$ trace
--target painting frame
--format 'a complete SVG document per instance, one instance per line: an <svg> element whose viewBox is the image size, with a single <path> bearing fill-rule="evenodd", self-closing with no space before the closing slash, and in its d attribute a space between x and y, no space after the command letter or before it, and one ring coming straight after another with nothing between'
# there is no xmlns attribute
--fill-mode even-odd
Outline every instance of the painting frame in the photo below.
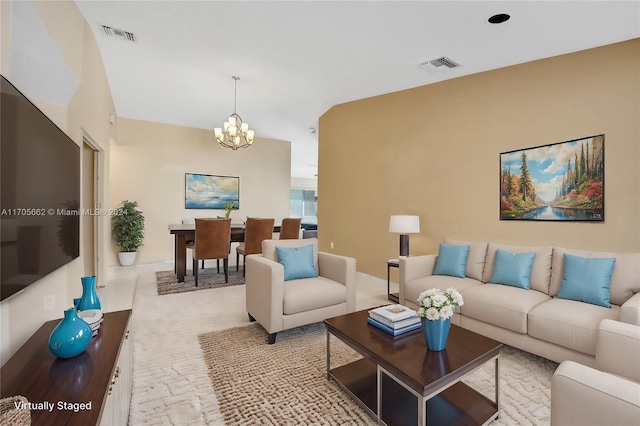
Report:
<svg viewBox="0 0 640 426"><path fill-rule="evenodd" d="M499 153L499 216L500 220L507 220L567 222L605 222L605 133L571 140Z"/></svg>
<svg viewBox="0 0 640 426"><path fill-rule="evenodd" d="M185 209L211 209L224 210L224 205L229 202L233 202L235 210L239 209L240 189L240 178L236 176L215 175L187 172L185 175Z"/></svg>

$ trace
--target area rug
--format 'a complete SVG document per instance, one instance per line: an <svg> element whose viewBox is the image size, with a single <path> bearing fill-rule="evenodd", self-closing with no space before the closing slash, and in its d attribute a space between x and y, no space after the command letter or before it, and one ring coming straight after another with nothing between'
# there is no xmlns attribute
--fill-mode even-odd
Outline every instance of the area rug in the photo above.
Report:
<svg viewBox="0 0 640 426"><path fill-rule="evenodd" d="M229 270L229 276L228 283L225 283L224 272L217 273L217 268L212 268L199 269L198 285L196 288L194 278L188 270L183 282L178 282L176 274L172 271L160 271L156 272L156 280L158 295L162 295L225 287L236 285L241 285L245 283L242 271L233 271Z"/></svg>
<svg viewBox="0 0 640 426"><path fill-rule="evenodd" d="M266 332L257 324L198 335L200 343L219 405L227 425L253 424L294 425L302 424L345 425L367 425L376 423L334 383L326 379L326 334L322 322L278 333L277 344L268 345ZM550 380L557 364L506 346L501 353L501 417L492 424L521 425L525 424L540 425L549 423ZM494 396L493 363L489 363L464 380L493 400ZM360 358L357 353L332 336L332 368Z"/></svg>

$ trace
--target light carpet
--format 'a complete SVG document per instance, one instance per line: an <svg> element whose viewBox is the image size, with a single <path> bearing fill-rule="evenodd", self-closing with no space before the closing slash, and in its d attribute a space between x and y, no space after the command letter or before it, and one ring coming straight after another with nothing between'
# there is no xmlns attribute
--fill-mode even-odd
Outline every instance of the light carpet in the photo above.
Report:
<svg viewBox="0 0 640 426"><path fill-rule="evenodd" d="M166 264L137 265L138 276L133 306L132 327L133 351L133 374L130 425L233 425L237 423L225 422L219 401L223 396L216 391L208 374L208 370L198 336L209 332L250 325L245 309L244 286L234 286L202 291L173 294L159 297L156 290L155 271L166 269ZM511 348L505 348L501 362L501 392L503 415L494 425L549 425L550 379L556 364ZM356 309L366 309L386 302L386 281L357 273ZM493 386L493 368L488 367L475 373L468 381L474 386ZM262 345L266 349L275 346L266 344L266 331ZM279 333L275 348L284 336ZM510 352L517 354L512 359ZM262 424L270 424L266 419Z"/></svg>
<svg viewBox="0 0 640 426"><path fill-rule="evenodd" d="M279 333L276 345L266 345L266 333L258 324L202 334L199 338L221 411L227 424L309 425L314 424L345 425L376 424L373 420L334 383L326 379L326 333L323 323L317 323ZM500 419L494 424L549 424L549 398L550 378L557 365L551 362L510 347L505 347L501 353L501 403L503 410ZM465 382L491 399L495 399L494 363L490 362L466 378ZM332 368L361 358L358 354L332 335Z"/></svg>
<svg viewBox="0 0 640 426"><path fill-rule="evenodd" d="M162 295L224 287L244 284L244 280L243 271L228 271L228 282L225 282L225 277L222 268L220 273L217 272L217 268L211 268L199 269L198 286L196 287L194 277L188 273L185 277L183 282L178 282L176 274L172 271L160 271L156 272L156 279L158 295Z"/></svg>

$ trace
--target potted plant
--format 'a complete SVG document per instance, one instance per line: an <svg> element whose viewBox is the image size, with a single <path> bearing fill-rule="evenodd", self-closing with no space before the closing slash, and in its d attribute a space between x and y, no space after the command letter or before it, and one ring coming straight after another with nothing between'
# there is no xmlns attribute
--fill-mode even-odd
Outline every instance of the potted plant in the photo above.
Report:
<svg viewBox="0 0 640 426"><path fill-rule="evenodd" d="M119 249L119 258L121 266L127 266L131 265L135 262L136 252L143 245L144 227L144 217L142 212L137 209L138 203L135 201L124 200L114 216L112 216L112 233L114 241Z"/></svg>
<svg viewBox="0 0 640 426"><path fill-rule="evenodd" d="M432 351L440 351L445 349L450 327L451 318L454 314L454 307L464 305L463 296L454 288L448 288L444 290L433 288L428 290L421 292L417 300L419 307L417 314L421 319L423 332L427 348Z"/></svg>
<svg viewBox="0 0 640 426"><path fill-rule="evenodd" d="M224 218L227 219L230 218L230 215L232 211L235 207L235 203L232 201L228 201L223 207L224 211L225 209L225 213L224 217L223 216L219 216L217 217L221 219Z"/></svg>

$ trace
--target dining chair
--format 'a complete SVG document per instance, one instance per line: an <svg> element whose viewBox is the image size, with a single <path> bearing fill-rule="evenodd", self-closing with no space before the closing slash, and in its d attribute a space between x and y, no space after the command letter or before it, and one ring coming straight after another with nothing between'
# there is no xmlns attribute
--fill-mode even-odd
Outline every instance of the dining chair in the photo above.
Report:
<svg viewBox="0 0 640 426"><path fill-rule="evenodd" d="M198 260L213 259L223 259L223 266L225 278L225 282L228 283L228 259L230 242L231 226L231 219L200 218L202 219L195 219L195 240L193 244L187 245L187 249L193 249L193 273L196 287L198 284Z"/></svg>
<svg viewBox="0 0 640 426"><path fill-rule="evenodd" d="M290 239L299 239L300 235L301 223L301 218L283 218L281 225L280 232L279 240Z"/></svg>
<svg viewBox="0 0 640 426"><path fill-rule="evenodd" d="M245 235L244 242L239 244L236 248L236 270L239 271L239 265L240 255L242 255L244 264L246 255L262 253L262 241L268 239L272 239L273 234L274 222L274 218L247 218L245 226ZM243 277L245 273L245 269L243 267Z"/></svg>

